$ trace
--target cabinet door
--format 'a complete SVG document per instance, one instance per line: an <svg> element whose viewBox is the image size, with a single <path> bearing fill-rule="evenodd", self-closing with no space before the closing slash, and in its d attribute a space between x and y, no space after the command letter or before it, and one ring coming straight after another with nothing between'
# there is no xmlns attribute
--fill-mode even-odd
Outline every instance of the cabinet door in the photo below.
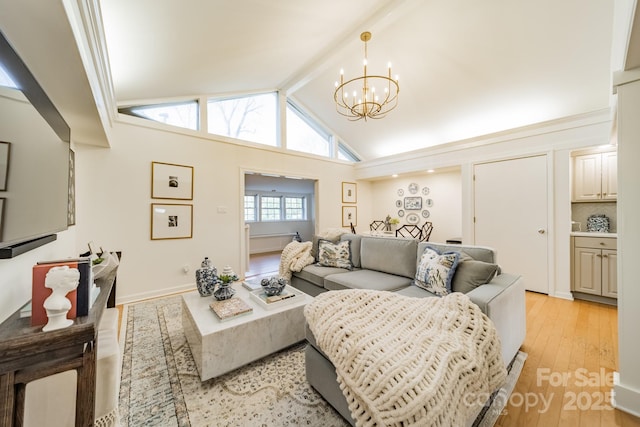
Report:
<svg viewBox="0 0 640 427"><path fill-rule="evenodd" d="M602 167L602 200L617 200L617 152L602 153L601 169Z"/></svg>
<svg viewBox="0 0 640 427"><path fill-rule="evenodd" d="M601 200L601 163L602 157L599 153L595 154L576 156L574 159L574 188L573 197L574 201L580 201Z"/></svg>
<svg viewBox="0 0 640 427"><path fill-rule="evenodd" d="M617 298L617 251L613 250L602 250L602 295L608 297Z"/></svg>
<svg viewBox="0 0 640 427"><path fill-rule="evenodd" d="M576 247L574 250L574 290L585 293L601 295L602 286L601 282L602 266L601 258L602 260L601 250L597 249Z"/></svg>

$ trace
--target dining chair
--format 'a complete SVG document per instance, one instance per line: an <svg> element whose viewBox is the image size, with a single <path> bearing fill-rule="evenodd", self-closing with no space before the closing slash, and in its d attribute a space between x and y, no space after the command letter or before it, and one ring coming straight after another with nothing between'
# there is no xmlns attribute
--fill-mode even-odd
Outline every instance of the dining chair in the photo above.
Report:
<svg viewBox="0 0 640 427"><path fill-rule="evenodd" d="M396 230L396 237L401 237L419 239L421 238L421 231L422 231L420 227L416 225L409 225L405 224L400 227Z"/></svg>
<svg viewBox="0 0 640 427"><path fill-rule="evenodd" d="M421 235L420 240L425 242L429 241L430 236L433 229L433 225L431 221L426 221L423 225L421 229Z"/></svg>
<svg viewBox="0 0 640 427"><path fill-rule="evenodd" d="M381 220L375 220L371 222L370 227L370 231L372 231L383 230L385 226L385 222Z"/></svg>

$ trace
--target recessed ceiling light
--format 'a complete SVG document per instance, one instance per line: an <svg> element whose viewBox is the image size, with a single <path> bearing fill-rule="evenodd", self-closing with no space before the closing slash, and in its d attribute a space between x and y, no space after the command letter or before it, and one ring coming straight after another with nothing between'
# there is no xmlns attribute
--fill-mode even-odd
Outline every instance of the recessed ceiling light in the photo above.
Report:
<svg viewBox="0 0 640 427"><path fill-rule="evenodd" d="M436 171L434 169L431 169L427 170L427 173L433 173Z"/></svg>
<svg viewBox="0 0 640 427"><path fill-rule="evenodd" d="M397 178L398 176L398 174L393 174L391 175L393 178Z"/></svg>

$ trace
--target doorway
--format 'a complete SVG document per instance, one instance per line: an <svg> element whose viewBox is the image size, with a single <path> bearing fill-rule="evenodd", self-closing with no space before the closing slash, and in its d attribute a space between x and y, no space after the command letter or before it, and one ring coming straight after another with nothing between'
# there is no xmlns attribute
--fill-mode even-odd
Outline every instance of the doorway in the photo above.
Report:
<svg viewBox="0 0 640 427"><path fill-rule="evenodd" d="M548 204L547 155L535 156L474 165L474 240L475 244L494 248L497 252L499 264L504 272L523 275L526 290L549 294L548 261Z"/></svg>
<svg viewBox="0 0 640 427"><path fill-rule="evenodd" d="M245 171L243 175L243 190L244 194L241 212L242 216L241 221L244 227L245 241L243 257L246 261L245 270L246 275L255 274L255 268L264 269L263 265L255 261L260 259L272 261L275 256L279 259L279 255L286 245L299 236L303 241L310 240L315 232L316 216L316 192L317 184L316 180L293 176L262 172L253 172Z"/></svg>

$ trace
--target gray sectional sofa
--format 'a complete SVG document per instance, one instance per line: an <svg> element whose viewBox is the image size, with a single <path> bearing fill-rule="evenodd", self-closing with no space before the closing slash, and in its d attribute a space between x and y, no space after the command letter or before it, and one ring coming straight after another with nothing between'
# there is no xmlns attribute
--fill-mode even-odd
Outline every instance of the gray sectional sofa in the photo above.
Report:
<svg viewBox="0 0 640 427"><path fill-rule="evenodd" d="M472 274L475 265L495 264L497 260L495 251L485 247L462 245L450 245L399 238L366 236L345 234L340 237L340 241L350 240L352 269L321 266L316 263L305 267L302 271L293 273L291 285L313 296L331 290L356 289L371 289L396 292L410 297L438 297L432 293L413 284L418 262L427 245L442 252L451 251L462 252L464 261L459 264L453 279L453 291L463 291L493 321L500 337L504 362L507 366L516 355L525 338L525 292L521 276L499 272L486 283L479 283L477 274ZM344 418L353 422L344 397L338 386L333 365L317 346L311 330L307 329L306 369L308 381ZM318 238L314 237L312 254L317 258Z"/></svg>

